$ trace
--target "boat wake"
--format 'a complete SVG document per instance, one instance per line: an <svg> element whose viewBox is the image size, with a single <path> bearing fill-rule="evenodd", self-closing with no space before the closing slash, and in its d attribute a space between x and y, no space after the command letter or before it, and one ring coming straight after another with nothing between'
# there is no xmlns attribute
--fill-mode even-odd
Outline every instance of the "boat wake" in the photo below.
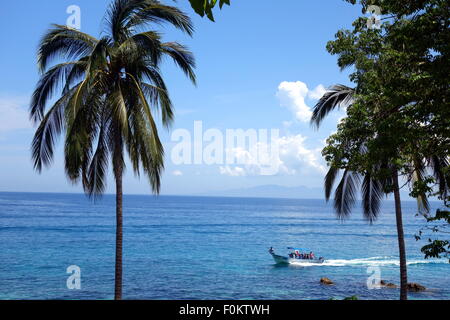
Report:
<svg viewBox="0 0 450 320"><path fill-rule="evenodd" d="M345 266L388 266L390 265L395 266L399 266L399 262L398 258L385 256L387 257L373 257L358 259L348 259L350 260L342 259L326 259L322 264L308 263L303 261L300 263L290 263L293 265L297 265L306 267L309 266L334 266L338 267ZM406 265L429 264L434 264L449 263L444 259L439 260L437 259L429 259L427 260L408 260Z"/></svg>

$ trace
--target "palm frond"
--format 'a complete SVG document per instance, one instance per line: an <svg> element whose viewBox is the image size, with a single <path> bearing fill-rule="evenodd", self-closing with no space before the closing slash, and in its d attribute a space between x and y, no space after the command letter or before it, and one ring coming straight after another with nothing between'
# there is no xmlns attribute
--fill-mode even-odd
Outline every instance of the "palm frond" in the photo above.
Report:
<svg viewBox="0 0 450 320"><path fill-rule="evenodd" d="M351 210L355 203L357 195L357 190L360 180L360 178L358 174L346 169L344 172L340 182L335 192L334 201L334 205L335 211L337 215L340 219L345 219L351 214Z"/></svg>
<svg viewBox="0 0 450 320"><path fill-rule="evenodd" d="M337 84L339 85L334 85L328 89L326 93L322 97L315 106L313 110L313 114L311 120L311 124L317 127L319 127L322 122L327 115L336 108L345 107L349 106L352 103L355 90L344 85Z"/></svg>
<svg viewBox="0 0 450 320"><path fill-rule="evenodd" d="M162 46L162 52L170 56L174 61L182 70L189 78L196 85L196 77L193 69L195 68L195 59L192 53L184 46L178 43L174 42L164 43L160 46Z"/></svg>
<svg viewBox="0 0 450 320"><path fill-rule="evenodd" d="M36 123L42 120L44 116L44 113L47 102L53 95L58 88L64 85L66 80L72 72L75 66L79 64L84 64L77 62L65 62L57 65L48 70L41 78L38 83L36 88L32 96L30 107L30 117L33 122Z"/></svg>
<svg viewBox="0 0 450 320"><path fill-rule="evenodd" d="M110 91L107 99L107 103L112 109L111 115L111 119L114 123L116 128L120 131L120 133L125 140L128 135L128 112L126 104L122 90L120 82L118 82L114 90Z"/></svg>
<svg viewBox="0 0 450 320"><path fill-rule="evenodd" d="M371 175L370 173L366 173L363 178L362 186L363 206L363 214L366 220L367 220L372 224L378 217L380 209L381 200L384 195L382 183Z"/></svg>
<svg viewBox="0 0 450 320"><path fill-rule="evenodd" d="M109 6L106 13L105 20L107 24L108 33L114 41L119 42L123 41L131 36L131 30L126 26L128 22L134 13L141 8L143 1L133 0L113 0Z"/></svg>
<svg viewBox="0 0 450 320"><path fill-rule="evenodd" d="M93 146L91 142L95 140L95 132L97 129L95 120L96 114L95 102L100 98L89 92L88 79L85 79L78 87L68 102L65 112L66 128L66 132L64 152L65 158L65 169L68 179L74 183L78 182L79 178L82 177L82 170L87 168L89 162L92 155Z"/></svg>
<svg viewBox="0 0 450 320"><path fill-rule="evenodd" d="M172 124L174 117L173 106L170 98L168 94L167 89L163 89L146 83L140 83L141 87L147 99L151 102L152 106L156 106L160 108L162 117L162 122L167 128Z"/></svg>
<svg viewBox="0 0 450 320"><path fill-rule="evenodd" d="M108 140L108 131L107 124L104 120L100 129L98 139L97 146L88 168L83 174L84 175L83 184L85 192L92 198L97 199L103 194L106 188L106 182L108 166L109 157Z"/></svg>
<svg viewBox="0 0 450 320"><path fill-rule="evenodd" d="M65 84L63 89L62 94L64 94L70 90L72 85L81 81L85 74L88 67L88 63L89 57L83 57L75 64L73 66L71 70L67 76L65 80Z"/></svg>
<svg viewBox="0 0 450 320"><path fill-rule="evenodd" d="M130 53L132 54L136 54L139 59L145 58L149 58L153 65L157 65L160 63L161 55L162 55L161 38L160 34L154 31L147 31L137 34L136 34L129 38L121 44L118 50L120 50L122 55L129 57Z"/></svg>
<svg viewBox="0 0 450 320"><path fill-rule="evenodd" d="M68 102L78 87L77 86L61 97L47 112L45 116L42 120L34 136L32 143L32 157L35 170L41 172L44 166L50 166L53 159L53 150L57 138L62 132L65 126L64 111Z"/></svg>
<svg viewBox="0 0 450 320"><path fill-rule="evenodd" d="M137 129L144 125L148 132L146 135L150 140L142 142L144 143L141 147L146 147L143 151L147 152L146 156L141 153L141 156L143 167L149 178L154 192L159 194L160 186L160 173L163 168L164 153L164 149L159 138L157 127L151 112L151 109L140 86L138 81L131 76L134 82L134 90L139 98L142 109L142 114L145 115L144 120L144 124L138 125Z"/></svg>
<svg viewBox="0 0 450 320"><path fill-rule="evenodd" d="M433 155L428 160L434 177L438 185L439 193L444 199L448 196L450 187L450 175L445 175L444 169L449 167L450 164L447 158Z"/></svg>
<svg viewBox="0 0 450 320"><path fill-rule="evenodd" d="M50 61L56 58L59 58L71 61L78 60L82 57L89 55L92 50L95 46L98 40L91 36L78 30L70 28L66 26L55 24L43 37L40 42L38 52L38 64L39 70L44 73Z"/></svg>
<svg viewBox="0 0 450 320"><path fill-rule="evenodd" d="M136 28L150 23L161 24L168 23L172 25L176 28L184 32L190 36L192 36L194 31L194 27L190 18L184 13L176 7L163 5L159 1L153 0L142 0L141 3L142 9L132 16L127 24L127 28Z"/></svg>
<svg viewBox="0 0 450 320"><path fill-rule="evenodd" d="M142 112L137 112L134 123L135 131L135 147L140 159L144 173L147 175L150 184L154 193L158 194L160 192L161 178L162 171L164 168L163 158L164 160L164 150L162 145L160 142L158 137L156 137L156 143L153 142L152 131L148 129L148 124ZM156 152L160 155L156 157L153 156Z"/></svg>
<svg viewBox="0 0 450 320"><path fill-rule="evenodd" d="M163 123L167 128L171 125L173 118L173 110L169 95L168 90L164 81L157 67L143 67L142 70L144 77L150 84L141 86L146 90L147 94L151 94L149 85L154 87L153 96L159 98L162 114L162 119Z"/></svg>
<svg viewBox="0 0 450 320"><path fill-rule="evenodd" d="M331 166L325 177L324 183L324 187L326 200L328 202L330 198L332 189L333 189L334 183L338 174L340 170L340 169L333 166Z"/></svg>
<svg viewBox="0 0 450 320"><path fill-rule="evenodd" d="M413 167L412 180L413 183L417 183L421 184L424 181L426 168L425 167L423 161L422 161L416 157L413 157L412 162ZM419 211L423 214L425 214L429 212L429 204L427 196L422 190L417 196L416 198Z"/></svg>
<svg viewBox="0 0 450 320"><path fill-rule="evenodd" d="M64 147L65 169L68 179L75 183L81 180L86 194L96 199L105 191L108 165L111 160L115 178L122 175L125 168L124 151L128 152L134 171L138 176L141 168L149 179L153 192L159 193L164 160L164 149L159 137L154 112L161 112L162 123L168 127L174 119L173 106L164 80L159 69L163 56L170 57L195 85L195 59L187 48L175 42L161 43L161 35L154 30L140 30L152 24L160 25L169 24L190 35L194 32L190 18L175 7L166 6L155 0L113 0L105 17L108 27L105 36L98 40L80 31L56 24L42 38L38 51L38 64L42 74L30 104L30 115L33 120L40 123L33 141L33 158L35 169L40 171L51 163L56 138L65 131ZM61 98L47 111L46 104L61 88ZM52 62L60 63L47 70Z"/></svg>
<svg viewBox="0 0 450 320"><path fill-rule="evenodd" d="M109 51L110 39L104 37L97 43L93 49L91 54L88 60L88 67L86 71L86 78L89 78L89 84L91 85L99 80L102 72L104 74L110 72L109 62L110 58Z"/></svg>

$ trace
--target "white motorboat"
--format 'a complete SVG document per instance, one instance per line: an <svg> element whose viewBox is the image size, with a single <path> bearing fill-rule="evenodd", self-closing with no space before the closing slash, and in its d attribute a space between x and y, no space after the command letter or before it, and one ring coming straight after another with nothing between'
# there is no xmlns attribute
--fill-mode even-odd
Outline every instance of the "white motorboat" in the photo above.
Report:
<svg viewBox="0 0 450 320"><path fill-rule="evenodd" d="M268 251L272 256L276 264L294 264L298 265L305 264L305 265L312 264L321 264L325 261L323 257L317 258L310 252L310 253L305 249L296 248L288 247L288 250L292 251L286 256L282 256L274 253L273 247Z"/></svg>

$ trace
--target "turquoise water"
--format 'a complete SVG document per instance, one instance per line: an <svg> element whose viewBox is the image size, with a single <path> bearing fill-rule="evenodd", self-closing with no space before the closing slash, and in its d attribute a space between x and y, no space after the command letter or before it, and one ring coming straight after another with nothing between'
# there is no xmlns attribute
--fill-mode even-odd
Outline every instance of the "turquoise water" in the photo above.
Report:
<svg viewBox="0 0 450 320"><path fill-rule="evenodd" d="M362 218L359 209L355 210L351 220L341 223L334 217L331 207L320 200L252 199L228 198L124 196L124 299L320 299L339 298L355 295L362 299L398 299L398 289L367 290L368 267L379 266L382 279L399 284L399 278L395 221L392 202L386 202L380 220L370 227ZM115 222L114 196L106 196L99 202L93 205L84 195L52 194L0 193L0 299L113 299ZM409 270L409 281L419 283L430 289L426 292L410 294L411 299L450 299L450 266L447 260L424 260L419 249L424 243L415 241L414 234L424 223L423 218L415 217L415 203L404 202L405 224ZM286 246L307 247L328 260L323 265L305 267L291 266L279 267L274 264L267 250L271 246L284 255ZM70 290L66 288L67 268L70 264L81 267L81 290ZM335 281L336 285L325 287L318 282L325 276Z"/></svg>

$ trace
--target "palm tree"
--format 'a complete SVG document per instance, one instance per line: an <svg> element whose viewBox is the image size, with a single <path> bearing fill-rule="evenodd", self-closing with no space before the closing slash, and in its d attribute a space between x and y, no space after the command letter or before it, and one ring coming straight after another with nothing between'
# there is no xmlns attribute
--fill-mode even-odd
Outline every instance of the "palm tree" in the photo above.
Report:
<svg viewBox="0 0 450 320"><path fill-rule="evenodd" d="M95 200L105 191L108 168L111 161L116 187L116 242L115 275L115 299L122 299L122 193L122 179L125 168L125 149L128 154L134 173L139 176L141 171L148 177L153 193L159 193L161 180L160 176L163 169L164 150L159 138L154 112L160 113L163 125L169 127L173 119L173 107L159 67L164 57L171 57L195 85L194 56L184 46L176 42L162 42L160 33L148 29L150 25L167 23L189 35L193 34L193 26L189 17L175 7L163 5L157 0L114 0L106 13L104 36L99 39L75 29L55 24L43 37L38 48L38 65L42 75L33 94L30 109L30 117L38 126L32 144L32 157L35 169L40 173L44 166L51 166L56 138L64 132L65 136L64 152L66 175L73 184L81 181L86 194ZM55 93L60 91L60 97L50 108L46 108L48 102Z"/></svg>
<svg viewBox="0 0 450 320"><path fill-rule="evenodd" d="M334 184L339 172L343 171L341 180L335 190L334 203L335 212L339 218L345 218L349 216L356 200L357 190L361 187L363 210L364 217L371 223L376 220L379 214L381 198L391 191L394 193L397 233L398 239L400 266L400 300L407 300L407 268L400 193L398 168L386 160L362 174L353 171L348 168L344 169L331 165L324 182L326 200L329 201ZM314 107L311 124L318 127L326 116L334 109L351 107L357 90L343 85L331 86ZM433 155L426 159L420 159L415 155L411 155L411 175L410 182L423 182L426 171L431 169L439 187L439 194L447 194L450 184L448 177L443 173L443 169L449 165L448 159ZM425 192L417 196L419 210L425 213L429 211L429 205ZM392 175L382 178L373 174L380 170L390 171ZM363 143L359 151L362 155L367 151ZM383 133L379 133L380 138Z"/></svg>

